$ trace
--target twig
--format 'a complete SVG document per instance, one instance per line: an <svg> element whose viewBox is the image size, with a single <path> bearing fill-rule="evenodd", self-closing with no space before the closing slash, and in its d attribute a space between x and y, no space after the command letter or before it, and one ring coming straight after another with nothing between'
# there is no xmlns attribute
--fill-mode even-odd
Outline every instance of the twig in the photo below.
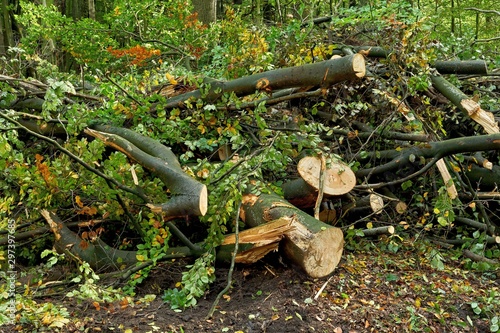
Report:
<svg viewBox="0 0 500 333"><path fill-rule="evenodd" d="M118 203L122 208L126 216L128 217L132 224L134 229L141 238L144 238L146 235L145 231L141 228L139 224L134 217L130 212L125 203L122 199L120 195L116 193L115 197ZM110 181L106 180L107 185L111 188L112 188L112 183L111 185Z"/></svg>
<svg viewBox="0 0 500 333"><path fill-rule="evenodd" d="M130 94L123 88L117 83L107 75L105 74L104 73L105 78L111 82L114 85L126 95L140 106L142 106L144 105Z"/></svg>
<svg viewBox="0 0 500 333"><path fill-rule="evenodd" d="M334 276L331 276L322 286L318 291L314 297L314 301L315 299L316 301L321 294L325 288L332 278Z"/></svg>
<svg viewBox="0 0 500 333"><path fill-rule="evenodd" d="M234 104L228 106L224 106L218 107L218 110L234 111L243 109L251 107L255 107L261 103L261 102L265 101L266 105L274 105L286 101L299 98L304 98L320 96L324 93L322 89L316 89L318 90L293 93L288 95L276 97L268 97L249 102L243 103L238 105Z"/></svg>
<svg viewBox="0 0 500 333"><path fill-rule="evenodd" d="M325 158L322 153L320 156L319 156L321 160L321 164L319 178L318 194L315 205L314 210L314 217L315 219L319 219L319 213L321 205L323 199L324 187L325 175L326 163Z"/></svg>
<svg viewBox="0 0 500 333"><path fill-rule="evenodd" d="M242 202L241 200L238 206L236 218L235 223L235 240L234 251L231 260L231 262L227 277L227 284L225 288L218 294L208 313L207 318L211 318L212 317L216 307L219 302L221 297L226 293L227 293L231 286L232 282L232 276L235 264L236 256L238 251L239 243L239 218Z"/></svg>
<svg viewBox="0 0 500 333"><path fill-rule="evenodd" d="M210 181L210 185L214 184L218 182L228 175L235 169L243 163L248 161L250 160L273 145L277 137L277 134L271 141L268 145L264 145L256 149L250 154L239 160L230 167L225 173L218 177L214 180ZM222 168L222 164L214 173L215 174ZM232 155L233 156L236 152Z"/></svg>
<svg viewBox="0 0 500 333"><path fill-rule="evenodd" d="M395 185L399 184L416 177L426 172L440 159L441 159L441 156L436 156L420 170L406 177L389 182L385 183L381 183L362 185L357 185L353 188L360 190L361 189L375 189L393 185ZM391 164L398 165L393 161L392 161L383 165L382 167L387 166Z"/></svg>
<svg viewBox="0 0 500 333"><path fill-rule="evenodd" d="M165 223L171 232L173 234L181 240L190 250L197 251L201 251L201 247L193 243L170 221Z"/></svg>
<svg viewBox="0 0 500 333"><path fill-rule="evenodd" d="M498 264L500 263L498 260L490 259L480 255L476 254L469 250L464 250L463 252L464 256L475 261L484 262L491 264Z"/></svg>

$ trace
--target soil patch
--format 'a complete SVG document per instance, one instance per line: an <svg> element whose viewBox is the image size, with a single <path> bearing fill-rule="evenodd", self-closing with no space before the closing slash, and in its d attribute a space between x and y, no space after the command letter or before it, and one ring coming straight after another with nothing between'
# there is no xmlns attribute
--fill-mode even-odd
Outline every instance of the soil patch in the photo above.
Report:
<svg viewBox="0 0 500 333"><path fill-rule="evenodd" d="M233 275L231 289L220 302L212 318L206 317L218 293L227 283L228 267L217 267L217 281L204 298L200 299L197 307L180 312L173 311L161 298L163 290L173 287L180 278L184 263L170 264L161 263L138 291L137 299L147 294L157 294L156 300L148 303L128 304L111 304L96 306L91 301L80 304L67 298L49 299L66 307L73 317L72 322L61 331L68 332L241 332L249 333L260 332L407 332L411 331L430 332L489 332L486 320L475 315L471 309L470 302L494 289L498 292L500 281L497 274L486 276L464 271L457 266L448 266L443 270L433 270L426 261L412 253L401 254L356 252L345 254L339 266L331 277L323 279L310 279L296 268L283 264L278 254L269 256L257 264L248 266L237 265ZM33 327L0 328L1 333L17 330L22 332L35 331Z"/></svg>

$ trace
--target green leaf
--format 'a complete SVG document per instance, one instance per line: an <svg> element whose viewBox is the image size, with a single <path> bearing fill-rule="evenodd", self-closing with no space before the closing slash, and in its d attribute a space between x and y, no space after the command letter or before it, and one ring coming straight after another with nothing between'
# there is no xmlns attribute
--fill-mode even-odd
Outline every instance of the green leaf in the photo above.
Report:
<svg viewBox="0 0 500 333"><path fill-rule="evenodd" d="M401 184L401 188L404 190L406 190L412 187L413 185L412 181L410 180L408 180L406 181Z"/></svg>

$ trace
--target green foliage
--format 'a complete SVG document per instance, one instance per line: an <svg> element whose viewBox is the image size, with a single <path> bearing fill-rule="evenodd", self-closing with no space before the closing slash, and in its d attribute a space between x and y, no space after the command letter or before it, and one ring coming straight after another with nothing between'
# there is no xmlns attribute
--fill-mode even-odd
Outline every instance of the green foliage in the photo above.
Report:
<svg viewBox="0 0 500 333"><path fill-rule="evenodd" d="M144 243L136 245L138 250L136 256L138 261L137 265L139 266L147 261L151 261L151 263L131 276L127 282L127 285L123 287L124 292L131 295L135 295L135 287L143 282L148 277L150 272L156 266L157 262L166 256L169 245L170 233L167 228L163 227L161 217L151 212L142 219L141 230L146 230L142 237ZM138 215L142 218L142 210Z"/></svg>
<svg viewBox="0 0 500 333"><path fill-rule="evenodd" d="M275 59L268 42L265 37L267 32L263 29L252 27L239 16L236 15L231 9L226 10L226 19L211 28L210 34L213 41L218 41L216 45L211 45L201 58L200 61L203 65L200 70L209 77L230 79L261 72L273 69Z"/></svg>
<svg viewBox="0 0 500 333"><path fill-rule="evenodd" d="M500 332L500 293L498 289L491 289L487 296L482 296L477 298L473 301L469 303L474 314L481 317L488 319L490 332Z"/></svg>
<svg viewBox="0 0 500 333"><path fill-rule="evenodd" d="M208 253L196 259L194 264L186 266L189 270L182 273L182 280L179 284L183 287L179 291L177 288L166 290L163 297L164 301L169 303L173 310L181 310L187 307L195 306L199 297L203 296L209 285L211 283L215 280L215 271L213 265L215 257Z"/></svg>
<svg viewBox="0 0 500 333"><path fill-rule="evenodd" d="M438 224L442 227L449 227L454 222L455 218L453 203L447 192L445 185L439 189L438 194L435 200L434 213L436 215Z"/></svg>
<svg viewBox="0 0 500 333"><path fill-rule="evenodd" d="M77 267L81 274L71 279L71 282L78 284L78 289L75 289L67 293L66 296L71 298L75 298L78 302L91 300L95 302L104 302L111 303L115 301L121 301L124 297L122 291L118 289L115 289L111 286L105 288L98 283L100 279L99 275L95 273L87 262L83 262Z"/></svg>

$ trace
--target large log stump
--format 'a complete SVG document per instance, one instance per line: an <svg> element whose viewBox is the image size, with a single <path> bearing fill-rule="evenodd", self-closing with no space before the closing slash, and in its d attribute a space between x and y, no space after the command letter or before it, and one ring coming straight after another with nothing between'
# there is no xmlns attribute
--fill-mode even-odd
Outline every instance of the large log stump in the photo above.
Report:
<svg viewBox="0 0 500 333"><path fill-rule="evenodd" d="M297 168L298 172L301 177L283 184L282 187L285 199L297 207L302 208L309 208L314 206L317 200L322 176L324 179L322 191L323 195L327 197L343 195L351 191L354 187L356 183L356 176L349 166L340 161L332 161L325 170L321 170L321 158L314 156L306 156L299 161Z"/></svg>
<svg viewBox="0 0 500 333"><path fill-rule="evenodd" d="M332 273L340 261L343 250L344 239L341 229L331 226L320 221L305 213L285 200L274 194L263 194L257 195L248 193L243 196L242 208L240 214L241 219L248 225L253 227L264 224L283 217L290 217L292 229L285 232L281 247L285 255L289 260L302 268L310 277L317 278L324 277Z"/></svg>

